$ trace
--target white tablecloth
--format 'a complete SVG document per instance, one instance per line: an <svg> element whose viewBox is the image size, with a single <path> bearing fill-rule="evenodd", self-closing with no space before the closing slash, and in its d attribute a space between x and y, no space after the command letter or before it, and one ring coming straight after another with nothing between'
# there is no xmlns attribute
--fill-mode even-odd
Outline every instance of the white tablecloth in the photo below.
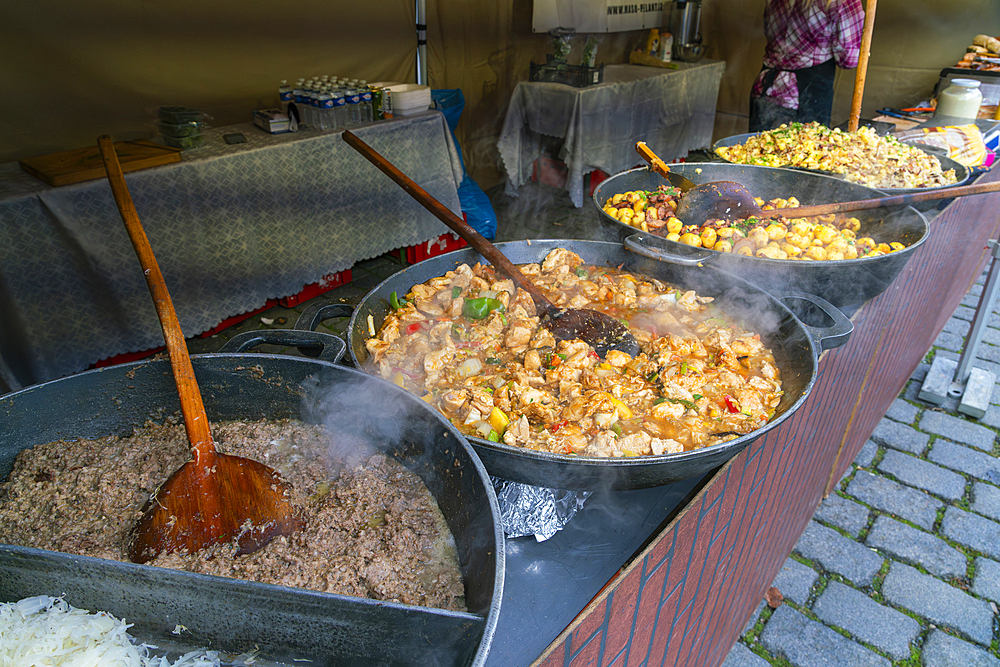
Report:
<svg viewBox="0 0 1000 667"><path fill-rule="evenodd" d="M690 150L710 147L719 87L726 63L706 60L698 63L680 63L677 70L635 65L609 65L604 68L604 83L584 88L552 83L520 82L513 92L498 145L507 173L507 193L515 197L518 188L531 178L533 162L543 154L541 135L564 138L563 148L559 157L567 164L568 174L566 188L574 205L580 208L584 204L583 175L596 169L613 174L643 163L635 151L635 142L643 140L662 158L668 161L685 156Z"/></svg>
<svg viewBox="0 0 1000 667"><path fill-rule="evenodd" d="M128 186L167 283L184 332L189 336L208 330L226 318L261 307L269 299L291 295L325 275L396 248L421 243L449 230L341 139L341 132L306 131L272 137L248 123L209 130L204 147L184 152L183 162L125 174ZM106 179L53 188L25 173L14 163L0 166L0 359L21 385L28 385L77 372L106 357L161 346L163 339L150 296ZM443 114L431 112L358 127L352 130L451 210L460 214L457 186L463 173ZM231 147L222 141L222 134L239 131L249 140Z"/></svg>

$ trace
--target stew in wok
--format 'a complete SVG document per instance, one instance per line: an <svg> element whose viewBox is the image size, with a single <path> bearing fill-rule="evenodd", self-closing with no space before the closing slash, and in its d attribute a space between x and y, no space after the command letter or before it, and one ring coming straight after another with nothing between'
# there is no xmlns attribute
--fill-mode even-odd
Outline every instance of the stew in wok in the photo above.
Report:
<svg viewBox="0 0 1000 667"><path fill-rule="evenodd" d="M377 333L371 320L366 345L372 370L417 394L440 411L467 434L513 446L563 454L605 457L656 455L696 449L731 440L761 427L772 417L782 395L780 375L771 351L762 344L758 333L745 330L711 303L714 299L652 279L609 268L589 266L575 253L557 247L539 264L522 265L519 269L560 307L597 309L623 321L639 341L642 351L634 357L613 349L603 359L583 340L556 341L548 330L539 327L532 300L490 266L462 264L443 275L414 286L407 295L391 295L392 310Z"/></svg>

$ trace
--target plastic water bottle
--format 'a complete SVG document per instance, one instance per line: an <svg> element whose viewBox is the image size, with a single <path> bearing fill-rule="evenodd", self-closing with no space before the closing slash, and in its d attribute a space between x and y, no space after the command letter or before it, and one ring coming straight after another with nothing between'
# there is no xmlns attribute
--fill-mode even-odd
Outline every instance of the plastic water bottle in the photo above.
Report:
<svg viewBox="0 0 1000 667"><path fill-rule="evenodd" d="M280 103L282 111L287 112L288 104L293 101L293 88L288 84L287 80L282 80L278 90Z"/></svg>
<svg viewBox="0 0 1000 667"><path fill-rule="evenodd" d="M317 128L319 127L317 108L318 110L318 93L315 80L310 80L306 85L307 97L308 99L307 124L312 127Z"/></svg>
<svg viewBox="0 0 1000 667"><path fill-rule="evenodd" d="M360 83L361 107L361 122L372 122L374 119L372 103L373 97L371 89L368 86L366 80L362 80Z"/></svg>
<svg viewBox="0 0 1000 667"><path fill-rule="evenodd" d="M347 113L346 98L343 89L334 87L332 91L332 98L334 114L333 115L334 121L333 129L339 129L347 127Z"/></svg>
<svg viewBox="0 0 1000 667"><path fill-rule="evenodd" d="M299 78L293 90L293 99L299 116L298 120L300 124L306 124L306 110L307 106L304 79Z"/></svg>
<svg viewBox="0 0 1000 667"><path fill-rule="evenodd" d="M333 116L334 112L332 96L328 90L324 88L320 92L317 99L318 103L319 129L326 130L333 128Z"/></svg>
<svg viewBox="0 0 1000 667"><path fill-rule="evenodd" d="M350 127L360 124L361 120L361 97L359 91L355 88L349 88L346 92L347 106L348 110L347 117L347 126Z"/></svg>

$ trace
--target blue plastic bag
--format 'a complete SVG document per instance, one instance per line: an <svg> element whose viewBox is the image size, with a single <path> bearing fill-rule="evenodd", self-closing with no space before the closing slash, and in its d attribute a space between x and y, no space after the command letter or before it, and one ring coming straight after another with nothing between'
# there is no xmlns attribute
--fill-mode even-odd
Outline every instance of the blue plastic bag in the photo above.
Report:
<svg viewBox="0 0 1000 667"><path fill-rule="evenodd" d="M488 198L484 192L466 173L461 150L454 132L464 107L464 95L460 89L433 89L431 95L434 107L443 113L453 137L463 172L463 179L458 188L458 192L461 208L469 225L487 239L495 239L497 226L496 215Z"/></svg>

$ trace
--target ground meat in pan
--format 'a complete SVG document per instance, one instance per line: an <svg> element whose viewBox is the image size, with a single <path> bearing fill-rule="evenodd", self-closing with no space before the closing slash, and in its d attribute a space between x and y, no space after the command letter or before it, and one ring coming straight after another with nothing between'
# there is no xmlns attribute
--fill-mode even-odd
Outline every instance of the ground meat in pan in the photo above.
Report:
<svg viewBox="0 0 1000 667"><path fill-rule="evenodd" d="M437 505L420 478L392 458L377 453L343 469L331 460L324 429L291 420L213 423L213 434L221 451L261 461L279 471L292 486L292 503L306 512L307 528L289 538L280 537L252 555L233 557L233 545L221 545L194 554L160 555L151 565L375 599L464 611L464 589L453 539ZM27 449L16 458L12 472L0 486L0 542L123 561L127 536L149 495L191 456L183 427L177 423L147 426L128 438L110 436L94 440L60 441Z"/></svg>

